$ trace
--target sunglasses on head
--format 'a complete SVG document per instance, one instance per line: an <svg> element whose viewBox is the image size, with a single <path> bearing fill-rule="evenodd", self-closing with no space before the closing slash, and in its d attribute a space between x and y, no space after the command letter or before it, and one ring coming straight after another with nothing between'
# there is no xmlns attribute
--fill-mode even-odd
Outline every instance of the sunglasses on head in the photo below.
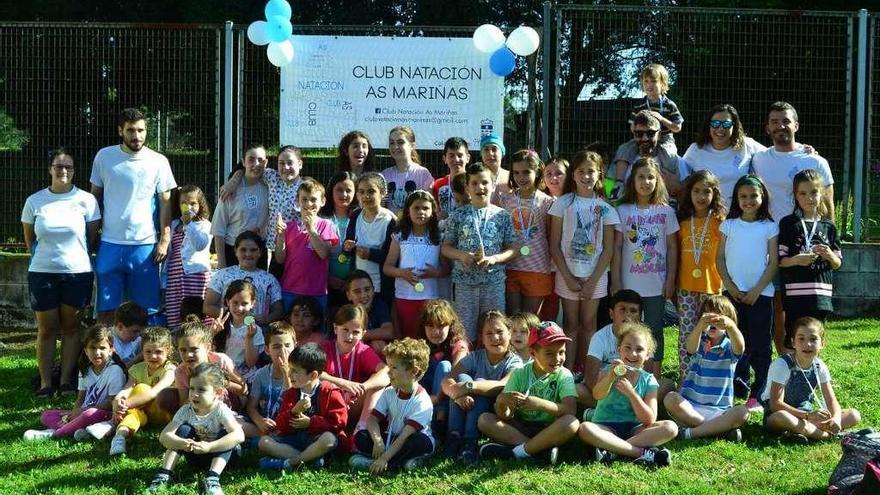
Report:
<svg viewBox="0 0 880 495"><path fill-rule="evenodd" d="M633 134L636 138L640 138L645 137L652 138L657 134L658 130L636 130L632 132L634 133Z"/></svg>
<svg viewBox="0 0 880 495"><path fill-rule="evenodd" d="M716 129L720 128L729 129L733 127L733 120L710 120L709 125L712 129Z"/></svg>

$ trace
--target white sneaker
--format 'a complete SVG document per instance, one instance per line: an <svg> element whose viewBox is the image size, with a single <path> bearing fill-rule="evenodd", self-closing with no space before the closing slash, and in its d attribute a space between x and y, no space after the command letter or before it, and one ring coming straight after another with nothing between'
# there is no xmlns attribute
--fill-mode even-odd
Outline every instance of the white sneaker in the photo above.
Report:
<svg viewBox="0 0 880 495"><path fill-rule="evenodd" d="M124 454L126 453L126 437L119 435L115 435L111 441L109 453L110 456L114 456Z"/></svg>
<svg viewBox="0 0 880 495"><path fill-rule="evenodd" d="M97 439L103 439L113 428L112 422L107 421L100 422L90 425L85 428L87 432Z"/></svg>
<svg viewBox="0 0 880 495"><path fill-rule="evenodd" d="M93 439L90 433L84 428L83 429L79 429L74 432L73 437L74 441L85 441Z"/></svg>
<svg viewBox="0 0 880 495"><path fill-rule="evenodd" d="M45 441L50 439L53 437L55 430L53 429L49 429L39 430L31 429L24 432L23 436L23 440L29 442Z"/></svg>

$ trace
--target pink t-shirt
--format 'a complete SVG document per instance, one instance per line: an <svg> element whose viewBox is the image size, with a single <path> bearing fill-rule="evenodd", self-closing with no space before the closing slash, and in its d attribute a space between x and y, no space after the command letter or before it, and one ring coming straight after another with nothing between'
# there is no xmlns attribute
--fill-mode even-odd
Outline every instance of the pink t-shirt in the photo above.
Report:
<svg viewBox="0 0 880 495"><path fill-rule="evenodd" d="M286 254L282 282L282 291L299 295L322 296L327 294L327 289L329 262L329 257L321 259L314 250L311 245L309 236L299 219L295 219L287 224L285 243ZM317 218L315 228L320 237L332 247L339 244L339 239L333 222L323 218Z"/></svg>
<svg viewBox="0 0 880 495"><path fill-rule="evenodd" d="M235 365L230 357L223 353L208 351L208 363L215 364L225 371L230 372L234 372ZM191 371L187 365L183 364L175 368L175 384L176 388L189 388L189 383Z"/></svg>
<svg viewBox="0 0 880 495"><path fill-rule="evenodd" d="M357 342L351 352L341 355L337 355L336 340L326 340L320 344L326 354L326 360L325 371L331 375L351 381L363 383L373 375L382 360L373 348L361 342Z"/></svg>

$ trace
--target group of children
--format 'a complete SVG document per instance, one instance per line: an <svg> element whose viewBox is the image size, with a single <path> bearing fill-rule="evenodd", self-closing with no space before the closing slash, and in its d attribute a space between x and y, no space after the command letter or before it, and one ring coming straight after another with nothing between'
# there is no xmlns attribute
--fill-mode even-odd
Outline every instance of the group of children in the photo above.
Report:
<svg viewBox="0 0 880 495"><path fill-rule="evenodd" d="M501 167L505 146L496 135L483 136L480 163L470 164L466 141L449 138L443 155L450 174L435 181L419 161L413 130L399 126L388 134L393 167L373 173L373 146L363 132L348 133L339 144L340 165L326 188L315 179L299 177L301 153L286 146L283 169L264 180L286 194L270 194L268 222L259 230L273 241L268 253L262 235L248 229L237 236L224 258L226 264L212 274L208 270L210 215L205 195L196 186L181 187L168 264L166 308L169 328L149 327L131 303L119 308L116 328L96 326L85 332L77 405L70 411L45 411L40 419L46 430L28 430L25 439L110 437L110 454L123 454L132 436L146 424L165 425L159 439L167 451L150 488L167 484L179 455L206 469L205 492L222 493L218 477L243 445L263 452L260 468L285 471L307 466L320 467L331 453L351 453L350 466L380 473L390 469L415 469L443 443L446 454L467 465L490 458L541 459L555 464L559 447L576 437L595 448L595 459L608 463L621 456L645 465L668 465L672 455L662 445L672 439L720 436L739 442L751 411L763 408L766 427L802 440L827 438L859 422L859 413L837 404L827 367L818 356L825 342L824 320L830 310L825 299L788 305L787 332L791 352L771 363L773 279L778 267L786 284L824 284L830 297L831 271L841 264L835 225L821 216L819 176L809 170L792 178L796 210L776 224L769 216L769 195L759 176L745 175L736 183L727 213L716 176L701 170L686 179L673 209L660 165L652 158L638 158L630 167L618 205L606 198L605 158L588 150L544 163L531 149L511 154L508 171ZM679 307L679 388L662 376L664 306L672 298ZM610 324L596 331L600 300L610 295ZM678 111L663 124L681 130ZM661 402L671 420L657 419ZM561 303L563 325L554 323ZM259 146L245 154L266 155ZM223 193L235 194L235 181Z"/></svg>

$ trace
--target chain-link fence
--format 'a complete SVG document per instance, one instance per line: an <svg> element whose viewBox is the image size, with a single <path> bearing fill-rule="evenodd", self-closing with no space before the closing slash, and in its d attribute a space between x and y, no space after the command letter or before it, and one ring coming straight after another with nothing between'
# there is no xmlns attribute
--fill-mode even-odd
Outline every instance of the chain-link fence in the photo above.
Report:
<svg viewBox="0 0 880 495"><path fill-rule="evenodd" d="M812 145L828 160L835 177L838 199L843 187L845 162L849 163L851 73L854 14L831 13L625 7L564 6L558 11L558 80L556 150L566 155L594 141L606 142L612 151L630 137L627 121L635 101L645 98L638 79L639 71L649 63L660 63L668 69L671 77L669 96L678 106L685 119L682 132L674 136L680 156L685 152L708 113L715 104L730 103L737 109L749 135L766 145L771 144L763 128L769 103L779 100L791 102L798 111L801 126L797 140Z"/></svg>
<svg viewBox="0 0 880 495"><path fill-rule="evenodd" d="M120 142L115 118L121 109L130 106L141 108L147 117L149 146L168 156L179 184L194 183L213 193L217 182L219 112L218 99L221 68L219 53L221 34L220 28L189 25L169 26L58 24L0 24L0 189L3 193L0 197L0 244L14 244L22 241L20 214L26 197L49 184L49 152L60 146L67 148L74 158L76 167L75 184L87 190L92 161L97 149Z"/></svg>

